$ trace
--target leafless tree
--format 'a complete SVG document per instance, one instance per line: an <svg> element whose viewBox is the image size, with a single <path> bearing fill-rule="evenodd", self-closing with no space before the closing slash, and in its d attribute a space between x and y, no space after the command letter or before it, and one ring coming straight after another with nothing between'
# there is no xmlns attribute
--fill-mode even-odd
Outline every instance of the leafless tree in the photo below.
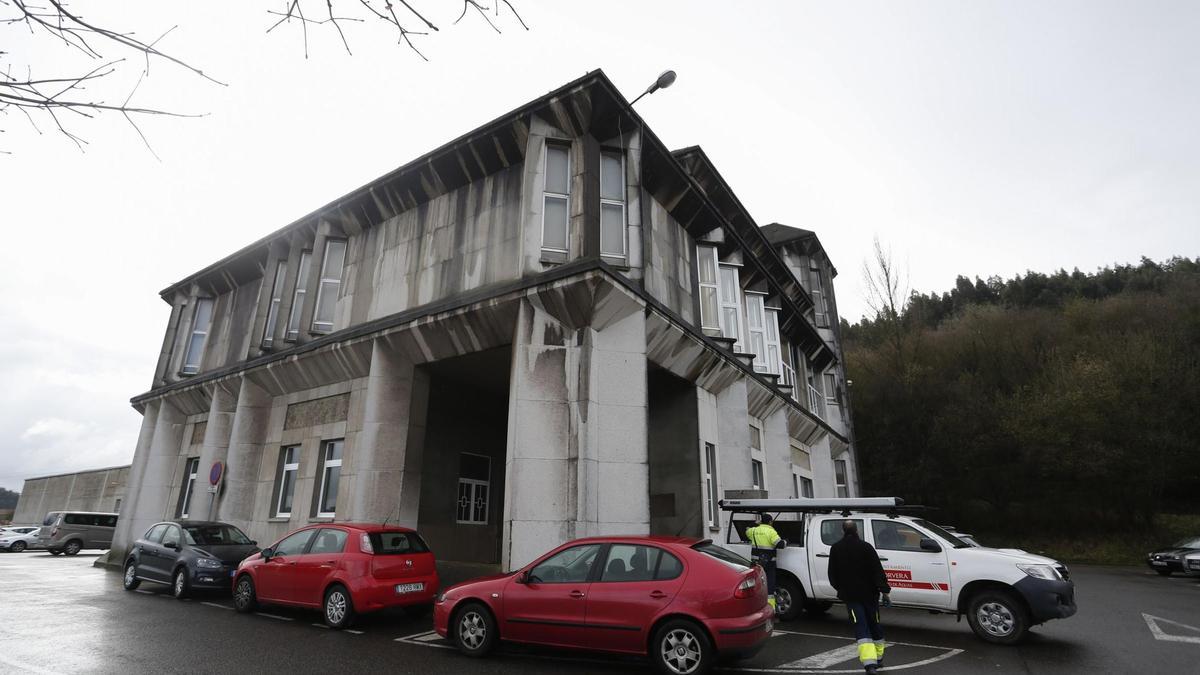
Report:
<svg viewBox="0 0 1200 675"><path fill-rule="evenodd" d="M905 330L903 324L903 315L909 293L907 274L898 269L893 260L890 249L885 250L877 235L873 243L872 259L863 261L862 272L866 290L866 301L876 320L886 324L889 339L895 351L898 364L904 364L905 348Z"/></svg>
<svg viewBox="0 0 1200 675"><path fill-rule="evenodd" d="M158 46L177 26L170 27L154 40L145 41L128 31L112 28L75 11L66 0L0 0L0 45L5 44L4 31L27 30L33 39L63 43L83 58L82 65L71 72L36 75L34 63L14 64L14 55L0 46L0 133L6 130L5 118L20 112L38 134L43 133L39 121L50 125L82 150L87 141L73 130L71 122L95 117L103 113L121 114L149 149L150 145L135 120L152 115L191 117L199 116L133 103L139 87L156 61L180 68L219 86L227 85L187 62L168 53ZM274 22L267 28L268 34L282 25L299 25L307 59L309 25L336 31L348 53L352 51L342 23L381 21L396 31L397 43L408 47L423 60L428 61L413 40L439 30L426 14L415 7L419 0L284 0L283 10L267 10ZM506 8L526 31L528 27L509 0L495 0L494 9L473 0L463 0L456 25L472 10L498 33L502 6ZM121 87L115 77L130 69L131 58L142 66L135 83L114 95L113 86ZM447 5L454 0L424 0ZM319 1L321 9L312 9Z"/></svg>

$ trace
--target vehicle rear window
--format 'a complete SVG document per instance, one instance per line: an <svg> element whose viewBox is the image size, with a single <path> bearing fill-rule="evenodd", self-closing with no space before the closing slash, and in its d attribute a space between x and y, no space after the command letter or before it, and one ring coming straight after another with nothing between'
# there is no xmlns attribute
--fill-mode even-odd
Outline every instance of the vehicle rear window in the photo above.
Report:
<svg viewBox="0 0 1200 675"><path fill-rule="evenodd" d="M421 553L430 552L425 542L415 533L395 532L369 533L369 535L375 554L386 555Z"/></svg>
<svg viewBox="0 0 1200 675"><path fill-rule="evenodd" d="M185 526L185 530L189 544L210 545L247 545L251 543L250 539L239 529L230 525L205 525L201 526Z"/></svg>
<svg viewBox="0 0 1200 675"><path fill-rule="evenodd" d="M57 512L50 512L45 518L43 522L43 526L50 526L54 525L61 513Z"/></svg>
<svg viewBox="0 0 1200 675"><path fill-rule="evenodd" d="M747 570L753 567L753 563L747 559L737 554L716 545L710 542L702 542L692 546L693 550L706 554L740 570Z"/></svg>

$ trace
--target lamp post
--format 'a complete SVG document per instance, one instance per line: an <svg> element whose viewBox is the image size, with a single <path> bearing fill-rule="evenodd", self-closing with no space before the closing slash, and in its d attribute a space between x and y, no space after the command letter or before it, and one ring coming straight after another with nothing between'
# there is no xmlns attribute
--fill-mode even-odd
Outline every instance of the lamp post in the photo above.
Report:
<svg viewBox="0 0 1200 675"><path fill-rule="evenodd" d="M675 81L677 76L674 70L666 70L658 76L655 82L650 85L647 89L632 101L629 105L631 107L639 100L646 95L651 94L660 89L664 89L670 87Z"/></svg>

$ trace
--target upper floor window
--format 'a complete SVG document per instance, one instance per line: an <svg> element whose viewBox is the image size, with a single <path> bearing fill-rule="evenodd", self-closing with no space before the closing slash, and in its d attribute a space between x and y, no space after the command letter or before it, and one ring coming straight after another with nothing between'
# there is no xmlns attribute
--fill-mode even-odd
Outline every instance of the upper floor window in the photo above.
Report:
<svg viewBox="0 0 1200 675"><path fill-rule="evenodd" d="M719 295L721 307L720 324L723 337L735 339L735 351L745 352L741 327L741 297L740 276L738 267L729 265L719 265Z"/></svg>
<svg viewBox="0 0 1200 675"><path fill-rule="evenodd" d="M837 498L845 498L849 497L849 491L846 460L842 459L834 460L835 472L835 478L837 494Z"/></svg>
<svg viewBox="0 0 1200 675"><path fill-rule="evenodd" d="M296 284L289 312L286 340L293 341L298 339L301 317L308 281L311 251L302 251L300 258Z"/></svg>
<svg viewBox="0 0 1200 675"><path fill-rule="evenodd" d="M600 179L601 187L601 255L625 258L626 253L625 178L623 153L615 151L603 151L601 155Z"/></svg>
<svg viewBox="0 0 1200 675"><path fill-rule="evenodd" d="M824 394L828 405L839 405L839 399L837 387L837 380L835 372L826 372L823 374L824 380Z"/></svg>
<svg viewBox="0 0 1200 675"><path fill-rule="evenodd" d="M719 316L718 285L718 269L716 248L712 246L697 246L697 264L698 286L700 298L700 324L703 329L721 330L721 322Z"/></svg>
<svg viewBox="0 0 1200 675"><path fill-rule="evenodd" d="M778 320L779 308L766 308L764 319L766 352L764 364L769 372L779 375L783 375L783 361Z"/></svg>
<svg viewBox="0 0 1200 675"><path fill-rule="evenodd" d="M771 372L778 366L772 366L767 354L766 314L763 295L758 293L746 293L747 330L749 341L749 349L755 356L754 369L759 372Z"/></svg>
<svg viewBox="0 0 1200 675"><path fill-rule="evenodd" d="M815 322L818 327L829 327L829 322L827 305L825 291L822 286L820 266L818 262L815 258L810 258L810 292L814 305L814 318Z"/></svg>
<svg viewBox="0 0 1200 675"><path fill-rule="evenodd" d="M205 347L211 323L213 306L213 300L208 298L197 298L193 318L191 331L183 365L181 370L181 374L194 374L198 372Z"/></svg>
<svg viewBox="0 0 1200 675"><path fill-rule="evenodd" d="M261 344L266 348L272 345L274 335L278 320L279 309L281 304L283 289L286 276L286 261L280 260L276 265L272 286L271 295Z"/></svg>
<svg viewBox="0 0 1200 675"><path fill-rule="evenodd" d="M545 156L542 249L566 253L568 249L570 180L569 163L569 150L568 146L547 143Z"/></svg>
<svg viewBox="0 0 1200 675"><path fill-rule="evenodd" d="M316 301L316 307L311 329L315 332L329 332L333 330L335 308L339 293L346 249L346 240L341 240L330 239L326 241Z"/></svg>

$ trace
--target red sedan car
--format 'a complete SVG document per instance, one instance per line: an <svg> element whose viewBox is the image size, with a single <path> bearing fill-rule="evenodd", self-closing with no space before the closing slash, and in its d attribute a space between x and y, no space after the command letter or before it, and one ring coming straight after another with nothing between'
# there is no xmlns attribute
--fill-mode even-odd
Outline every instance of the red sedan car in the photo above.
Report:
<svg viewBox="0 0 1200 675"><path fill-rule="evenodd" d="M426 610L437 593L439 582L433 554L415 531L394 526L338 523L314 525L292 532L273 545L243 560L234 573L234 605L239 612L251 612L261 602L323 609L326 624L337 630L350 625L356 613L400 606L417 613Z"/></svg>
<svg viewBox="0 0 1200 675"><path fill-rule="evenodd" d="M773 613L768 604L763 571L749 561L703 539L644 535L640 537L601 537L576 540L563 545L516 572L469 581L451 587L437 597L434 607L434 626L439 635L450 638L468 656L483 656L500 640L625 653L648 654L661 670L672 675L692 675L710 670L717 655L747 656L758 650L771 635Z"/></svg>

